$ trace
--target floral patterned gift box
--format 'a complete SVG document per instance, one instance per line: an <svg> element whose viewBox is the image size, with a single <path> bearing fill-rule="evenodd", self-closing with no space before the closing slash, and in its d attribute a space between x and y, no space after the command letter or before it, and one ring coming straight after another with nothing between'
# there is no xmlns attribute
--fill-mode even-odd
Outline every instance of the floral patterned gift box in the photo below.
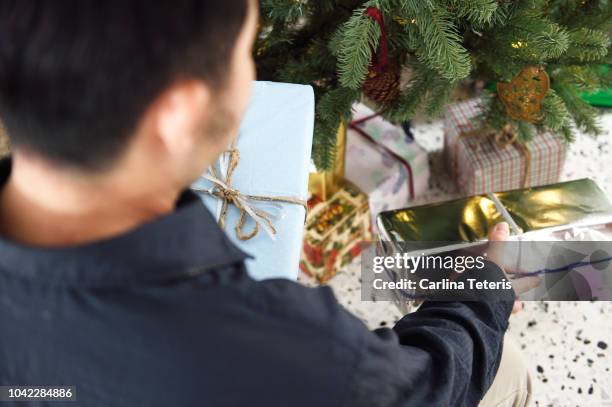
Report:
<svg viewBox="0 0 612 407"><path fill-rule="evenodd" d="M366 196L346 181L342 188L327 201L322 201L315 197L309 201L309 211L306 223L302 255L300 267L303 272L315 278L321 283L325 283L361 252L363 242L372 239L371 232L371 223Z"/></svg>

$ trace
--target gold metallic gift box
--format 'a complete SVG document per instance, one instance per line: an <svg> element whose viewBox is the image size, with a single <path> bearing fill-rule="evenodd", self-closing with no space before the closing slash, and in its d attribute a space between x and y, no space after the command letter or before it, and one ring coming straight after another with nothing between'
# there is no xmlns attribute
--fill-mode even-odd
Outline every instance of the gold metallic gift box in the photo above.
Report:
<svg viewBox="0 0 612 407"><path fill-rule="evenodd" d="M333 167L328 171L312 172L309 176L309 192L314 195L325 201L329 200L334 194L341 190L344 184L346 150L347 134L347 127L345 122L342 121L337 131L335 149L335 158Z"/></svg>
<svg viewBox="0 0 612 407"><path fill-rule="evenodd" d="M512 235L561 226L600 216L612 215L612 206L603 191L590 178L573 181L496 193L478 195L444 202L385 212L381 213L377 220L382 240L391 241L472 242L485 239L491 227L502 221L510 223Z"/></svg>
<svg viewBox="0 0 612 407"><path fill-rule="evenodd" d="M479 245L485 240L491 227L502 221L509 222L511 231L511 240L542 232L546 235L575 226L590 226L612 223L612 207L605 194L592 180L582 179L573 181L496 193L484 194L438 203L380 213L377 219L381 242L378 248L387 255L408 250L419 255L447 252ZM411 312L420 302L411 300L403 290L394 290L394 301L402 313ZM412 278L404 270L391 270L395 278Z"/></svg>

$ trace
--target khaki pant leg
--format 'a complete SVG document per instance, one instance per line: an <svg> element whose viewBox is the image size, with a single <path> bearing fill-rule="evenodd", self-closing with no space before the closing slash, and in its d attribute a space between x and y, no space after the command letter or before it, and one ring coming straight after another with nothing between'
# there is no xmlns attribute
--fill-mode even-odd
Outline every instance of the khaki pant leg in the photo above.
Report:
<svg viewBox="0 0 612 407"><path fill-rule="evenodd" d="M528 405L532 394L532 381L528 369L520 352L513 340L505 336L502 357L498 371L492 385L479 405L479 407L520 407Z"/></svg>

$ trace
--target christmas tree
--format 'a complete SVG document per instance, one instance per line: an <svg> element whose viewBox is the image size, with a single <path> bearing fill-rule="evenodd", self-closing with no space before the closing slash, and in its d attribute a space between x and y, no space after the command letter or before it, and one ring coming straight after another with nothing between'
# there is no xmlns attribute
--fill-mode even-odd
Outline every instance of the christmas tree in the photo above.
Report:
<svg viewBox="0 0 612 407"><path fill-rule="evenodd" d="M588 133L597 134L596 110L580 99L581 92L610 87L612 78L602 66L607 63L610 40L608 34L612 20L612 3L605 0L369 0L261 0L261 32L255 48L259 79L309 84L314 86L317 104L313 156L318 169L327 169L333 165L336 131L341 121L350 121L352 104L364 95L378 107L378 111L387 119L397 122L409 120L420 110L430 116L439 115L460 82L468 77L492 84L490 93L484 99L484 119L488 127L500 130L511 125L520 141L527 141L540 130L548 130L567 140L573 140L572 124Z"/></svg>

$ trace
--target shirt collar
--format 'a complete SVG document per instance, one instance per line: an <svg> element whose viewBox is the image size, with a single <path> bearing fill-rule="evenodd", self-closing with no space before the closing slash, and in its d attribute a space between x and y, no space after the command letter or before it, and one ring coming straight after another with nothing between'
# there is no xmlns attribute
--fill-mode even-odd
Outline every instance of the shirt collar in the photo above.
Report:
<svg viewBox="0 0 612 407"><path fill-rule="evenodd" d="M240 263L248 256L234 245L218 226L215 220L195 193L187 189L180 197L173 213L155 219L119 236L87 244L57 248L45 248L23 245L0 236L0 272L12 273L22 278L31 279L43 284L93 287L118 286L147 283L175 278L226 265ZM0 190L8 179L11 169L11 158L0 161Z"/></svg>

